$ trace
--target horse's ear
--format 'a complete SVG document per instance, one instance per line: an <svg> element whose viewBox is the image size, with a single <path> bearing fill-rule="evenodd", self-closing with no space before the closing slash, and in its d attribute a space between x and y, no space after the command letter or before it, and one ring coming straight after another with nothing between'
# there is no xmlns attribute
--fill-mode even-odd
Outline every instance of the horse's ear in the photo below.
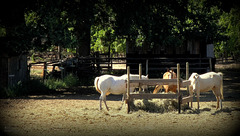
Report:
<svg viewBox="0 0 240 136"><path fill-rule="evenodd" d="M200 76L197 74L193 77L196 79Z"/></svg>
<svg viewBox="0 0 240 136"><path fill-rule="evenodd" d="M169 72L169 68L167 68L167 72Z"/></svg>
<svg viewBox="0 0 240 136"><path fill-rule="evenodd" d="M171 68L170 72L174 72L173 68L172 70Z"/></svg>

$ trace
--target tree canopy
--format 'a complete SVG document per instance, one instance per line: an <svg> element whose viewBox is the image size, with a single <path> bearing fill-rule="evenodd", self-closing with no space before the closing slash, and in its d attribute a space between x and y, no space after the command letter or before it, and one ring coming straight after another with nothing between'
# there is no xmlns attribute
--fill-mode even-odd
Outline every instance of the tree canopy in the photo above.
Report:
<svg viewBox="0 0 240 136"><path fill-rule="evenodd" d="M203 40L209 43L214 43L216 48L217 53L229 55L240 56L239 46L240 42L239 31L240 24L239 17L239 8L235 2L223 0L219 1L195 0L138 0L116 0L112 1L104 0L62 0L40 1L36 0L30 1L20 1L12 0L2 5L1 9L0 28L0 38L3 50L10 50L17 53L26 52L30 50L44 51L54 46L60 46L66 48L72 48L76 49L80 56L86 56L95 51L109 52L109 45L112 52L126 52L126 44L132 47L141 47L147 50L153 50L158 47L165 46L181 46L187 40L196 39Z"/></svg>

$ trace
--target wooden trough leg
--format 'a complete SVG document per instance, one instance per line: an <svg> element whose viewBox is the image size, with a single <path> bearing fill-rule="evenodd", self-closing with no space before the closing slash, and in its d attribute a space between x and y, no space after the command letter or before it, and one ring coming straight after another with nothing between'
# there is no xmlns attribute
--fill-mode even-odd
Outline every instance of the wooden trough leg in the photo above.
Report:
<svg viewBox="0 0 240 136"><path fill-rule="evenodd" d="M182 98L180 92L180 65L178 62L177 67L177 85L178 99L178 113L181 113L181 104Z"/></svg>
<svg viewBox="0 0 240 136"><path fill-rule="evenodd" d="M182 94L179 94L178 97L178 105L179 109L178 107L178 113L181 113L181 109L182 99Z"/></svg>
<svg viewBox="0 0 240 136"><path fill-rule="evenodd" d="M148 75L148 59L146 59L146 75Z"/></svg>
<svg viewBox="0 0 240 136"><path fill-rule="evenodd" d="M140 62L139 67L139 79L142 79L142 64ZM142 90L140 82L139 85L139 93L142 93Z"/></svg>

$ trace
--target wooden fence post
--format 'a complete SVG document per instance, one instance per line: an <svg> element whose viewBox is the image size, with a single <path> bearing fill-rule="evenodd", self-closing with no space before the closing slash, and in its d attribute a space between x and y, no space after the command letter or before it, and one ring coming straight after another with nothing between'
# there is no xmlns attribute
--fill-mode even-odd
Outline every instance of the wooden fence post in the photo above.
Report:
<svg viewBox="0 0 240 136"><path fill-rule="evenodd" d="M190 63L186 62L186 80L188 80L189 76L189 64ZM189 95L189 86L187 86L187 95Z"/></svg>
<svg viewBox="0 0 240 136"><path fill-rule="evenodd" d="M209 69L211 71L213 71L212 66L212 60L213 59L209 58L209 66L210 64Z"/></svg>
<svg viewBox="0 0 240 136"><path fill-rule="evenodd" d="M146 59L146 75L148 75L148 61L150 60Z"/></svg>
<svg viewBox="0 0 240 136"><path fill-rule="evenodd" d="M189 76L189 64L190 63L186 62L186 80L188 80Z"/></svg>
<svg viewBox="0 0 240 136"><path fill-rule="evenodd" d="M32 79L31 78L31 76L30 76L32 64L30 63L28 66L27 74L28 76L28 80Z"/></svg>
<svg viewBox="0 0 240 136"><path fill-rule="evenodd" d="M127 113L131 112L130 111L130 80L129 82L130 78L130 68L128 65L127 70L127 101L126 99L127 107Z"/></svg>
<svg viewBox="0 0 240 136"><path fill-rule="evenodd" d="M139 79L142 79L142 64L140 62L139 67ZM139 84L139 92L141 92L142 91L141 84L140 82Z"/></svg>
<svg viewBox="0 0 240 136"><path fill-rule="evenodd" d="M189 64L190 63L186 62L186 80L188 80L189 76ZM189 86L187 86L187 94L189 97ZM188 105L189 107L189 102L187 103Z"/></svg>
<svg viewBox="0 0 240 136"><path fill-rule="evenodd" d="M180 92L180 64L178 62L177 67L177 90L179 94Z"/></svg>
<svg viewBox="0 0 240 136"><path fill-rule="evenodd" d="M181 64L177 63L177 85L178 99L178 113L182 112L181 111L181 105L182 97L180 93L180 65Z"/></svg>
<svg viewBox="0 0 240 136"><path fill-rule="evenodd" d="M47 64L48 63L44 62L43 73L43 82L46 78L47 68Z"/></svg>

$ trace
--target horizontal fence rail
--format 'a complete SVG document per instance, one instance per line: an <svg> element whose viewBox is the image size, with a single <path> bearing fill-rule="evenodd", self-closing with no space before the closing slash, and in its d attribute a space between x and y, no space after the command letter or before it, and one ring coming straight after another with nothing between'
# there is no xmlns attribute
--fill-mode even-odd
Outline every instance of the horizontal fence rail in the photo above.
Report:
<svg viewBox="0 0 240 136"><path fill-rule="evenodd" d="M89 58L85 58L81 57L77 59L79 64L91 65L95 67L96 69L106 71L110 71L114 70L112 65L117 65L119 64L126 65L125 70L127 66L131 66L131 73L137 73L138 71L138 65L140 62L143 66L143 74L150 74L150 76L154 75L154 73L159 72L165 72L167 68L168 69L171 69L176 70L176 63L178 63L183 66L184 66L186 62L189 62L189 66L190 72L193 72L204 73L208 71L212 71L214 67L213 67L211 63L213 63L210 58L164 58L166 57L160 58L129 58L125 57L117 58L95 58L93 57ZM180 68L183 69L187 69L184 67Z"/></svg>

